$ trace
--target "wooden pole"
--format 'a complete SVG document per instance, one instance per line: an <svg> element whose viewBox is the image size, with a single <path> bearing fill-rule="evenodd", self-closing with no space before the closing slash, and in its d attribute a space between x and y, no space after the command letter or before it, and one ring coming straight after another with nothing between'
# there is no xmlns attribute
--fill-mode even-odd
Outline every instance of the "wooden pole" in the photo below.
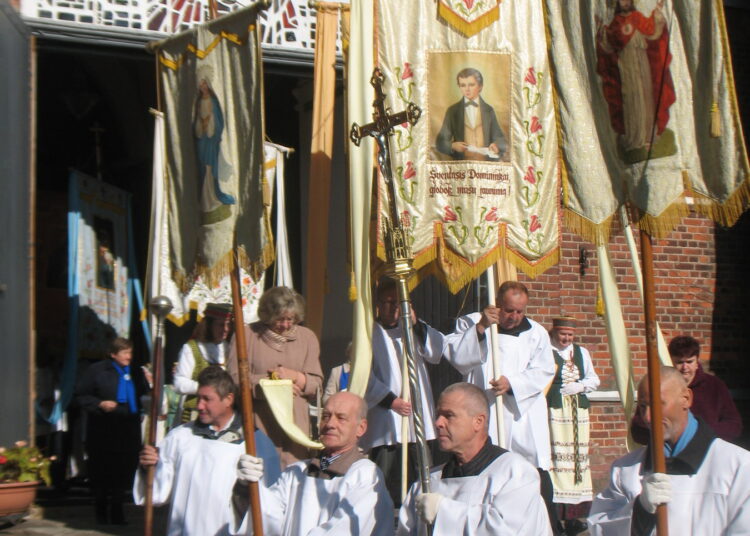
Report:
<svg viewBox="0 0 750 536"><path fill-rule="evenodd" d="M640 233L642 256L642 265L644 284L644 304L647 350L648 383L650 395L651 441L650 445L654 472L666 473L666 466L663 448L664 440L664 433L662 423L661 391L660 370L661 365L658 354L655 297L652 242L651 236L641 229ZM657 536L668 536L667 506L663 504L657 507Z"/></svg>
<svg viewBox="0 0 750 536"><path fill-rule="evenodd" d="M239 386L241 397L241 408L246 454L256 456L254 415L250 379L250 370L246 344L244 320L240 288L241 282L241 277L236 244L234 250L234 268L230 276L232 293L233 310L235 322L235 338L237 349L237 354L239 381ZM263 527L261 513L259 488L257 482L248 483L249 490L250 510L252 516L253 534L257 536L263 536Z"/></svg>
<svg viewBox="0 0 750 536"><path fill-rule="evenodd" d="M164 320L173 307L171 301L166 296L156 296L150 301L149 306L152 314L157 317L156 334L152 362L153 381L149 414L148 445L156 448L157 432L157 425L161 408L163 376L163 332ZM153 493L156 465L151 465L147 467L144 503L144 536L151 536L153 529Z"/></svg>

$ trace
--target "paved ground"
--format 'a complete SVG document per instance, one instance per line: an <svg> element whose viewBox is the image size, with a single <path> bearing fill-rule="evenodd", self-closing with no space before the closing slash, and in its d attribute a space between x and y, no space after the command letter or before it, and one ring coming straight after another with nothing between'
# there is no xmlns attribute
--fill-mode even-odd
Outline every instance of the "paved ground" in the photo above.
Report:
<svg viewBox="0 0 750 536"><path fill-rule="evenodd" d="M41 495L29 514L11 526L0 517L0 536L141 536L143 532L143 508L132 504L125 505L125 513L129 522L127 526L97 525L95 521L92 502L84 490L74 490L61 498L46 498ZM154 536L160 536L166 533L167 507L157 507L154 512L155 520L153 530ZM587 531L578 536L589 535Z"/></svg>
<svg viewBox="0 0 750 536"><path fill-rule="evenodd" d="M124 526L108 525L98 525L95 521L92 500L85 489L72 489L64 497L46 497L43 489L39 495L35 504L27 516L19 519L0 519L0 535L7 536L141 536L143 532L143 508L132 504L125 504L125 514L130 524ZM166 507L155 508L154 536L159 536L165 534L167 511ZM8 522L15 521L14 525Z"/></svg>

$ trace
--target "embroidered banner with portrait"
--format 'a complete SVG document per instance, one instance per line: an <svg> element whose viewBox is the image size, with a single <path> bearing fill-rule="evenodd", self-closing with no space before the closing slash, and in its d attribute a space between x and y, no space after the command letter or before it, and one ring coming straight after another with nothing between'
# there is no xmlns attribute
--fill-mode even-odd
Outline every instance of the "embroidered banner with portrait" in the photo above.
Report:
<svg viewBox="0 0 750 536"><path fill-rule="evenodd" d="M626 202L638 209L639 226L658 238L672 230L689 210L687 196L694 198L693 209L726 226L732 225L750 203L750 171L738 112L721 0L682 2L672 0L544 0L560 120L566 226L596 243L608 241L611 221L619 206Z"/></svg>
<svg viewBox="0 0 750 536"><path fill-rule="evenodd" d="M131 236L129 229L130 194L91 176L73 170L69 180L69 206L68 225L69 253L68 257L69 285L69 297L71 301L71 326L68 352L76 358L100 359L108 354L111 342L116 337L130 337L132 276L130 266Z"/></svg>
<svg viewBox="0 0 750 536"><path fill-rule="evenodd" d="M534 277L557 262L559 236L557 142L542 7L534 2L500 2L489 15L485 2L441 2L438 14L433 0L378 0L375 4L377 62L385 77L386 104L394 113L405 109L408 102L415 102L424 112L416 126L403 125L395 130L392 143L398 209L410 239L420 277L434 272L453 293L478 276L503 253L524 272ZM490 23L469 38L464 31L446 23L445 10L452 6L462 20L474 21L482 18ZM377 225L379 256L384 257L381 225ZM379 216L385 216L383 186L381 181Z"/></svg>
<svg viewBox="0 0 750 536"><path fill-rule="evenodd" d="M273 247L268 214L263 199L263 135L261 85L262 68L257 38L257 4L198 27L162 42L158 49L165 112L170 244L173 277L183 292L189 289L199 276L208 287L215 287L233 266L233 241L236 229L237 251L240 264L256 281L273 258Z"/></svg>

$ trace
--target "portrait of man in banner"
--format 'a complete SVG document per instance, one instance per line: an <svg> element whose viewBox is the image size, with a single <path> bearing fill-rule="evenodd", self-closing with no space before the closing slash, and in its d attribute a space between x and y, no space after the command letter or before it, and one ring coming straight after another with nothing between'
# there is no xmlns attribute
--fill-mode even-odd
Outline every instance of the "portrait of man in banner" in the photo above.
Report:
<svg viewBox="0 0 750 536"><path fill-rule="evenodd" d="M496 162L510 161L509 118L509 55L497 53L463 52L439 53L428 53L429 77L429 96L430 131L433 144L431 157L435 160L462 160ZM446 81L450 79L450 85L446 88Z"/></svg>
<svg viewBox="0 0 750 536"><path fill-rule="evenodd" d="M115 262L113 236L114 238L113 222L107 219L98 217L94 217L94 231L96 242L96 283L98 287L108 290L115 290Z"/></svg>
<svg viewBox="0 0 750 536"><path fill-rule="evenodd" d="M611 126L617 135L622 160L630 164L653 158L669 156L676 153L674 133L667 127L670 117L670 108L676 99L670 68L672 57L669 50L669 30L663 11L664 0L656 1L651 13L647 16L637 8L636 0L614 0L614 12L609 22L605 24L600 17L596 17L596 29L597 71L602 81L603 94L608 106Z"/></svg>
<svg viewBox="0 0 750 536"><path fill-rule="evenodd" d="M208 225L227 219L231 216L231 205L236 203L235 198L222 190L222 182L226 182L227 176L231 169L224 159L221 149L222 136L225 124L224 118L219 100L211 85L212 68L207 64L197 68L197 95L195 100L193 122L198 164L199 203L201 214L201 224Z"/></svg>

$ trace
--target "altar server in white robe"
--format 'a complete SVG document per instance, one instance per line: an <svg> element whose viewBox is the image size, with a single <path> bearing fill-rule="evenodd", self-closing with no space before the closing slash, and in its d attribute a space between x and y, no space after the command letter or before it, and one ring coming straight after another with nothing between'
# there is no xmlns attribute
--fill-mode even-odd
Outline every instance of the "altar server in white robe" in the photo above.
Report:
<svg viewBox="0 0 750 536"><path fill-rule="evenodd" d="M423 493L419 481L412 486L400 510L397 534L401 535L428 535L427 524L433 525L433 536L527 535L540 536L552 534L544 503L539 492L539 475L535 468L520 456L492 444L488 435L488 403L484 391L469 383L456 383L445 389L438 400L436 427L440 449L453 455L446 464L433 469L431 475L431 493Z"/></svg>
<svg viewBox="0 0 750 536"><path fill-rule="evenodd" d="M319 458L297 462L285 469L274 486L261 486L261 501L264 531L267 536L368 536L388 536L393 534L393 504L384 483L382 474L375 464L366 458L357 447L357 442L367 429L366 406L360 396L347 392L338 392L327 400L322 416L320 440L325 447ZM258 481L264 473L264 464L260 458L242 454L237 468L238 480L246 482ZM246 486L235 487L234 505L243 526L248 524Z"/></svg>
<svg viewBox="0 0 750 536"><path fill-rule="evenodd" d="M372 342L373 358L371 374L365 398L368 406L368 428L360 443L363 449L370 452L370 459L376 463L383 473L394 504L401 505L401 470L402 418L412 416L413 404L402 397L402 370L404 351L404 342L400 325L400 306L395 281L386 278L381 281L377 289L377 320L374 325ZM434 422L434 402L430 380L425 363L438 364L442 356L444 335L417 318L416 314L412 308L412 322L414 326L416 368L420 382L421 404L426 440L431 441L435 439ZM416 478L417 470L416 465L417 455L413 422L411 417L409 423L408 483L412 483Z"/></svg>
<svg viewBox="0 0 750 536"><path fill-rule="evenodd" d="M505 281L498 290L499 306L489 305L480 313L473 313L459 318L453 333L446 336L445 357L464 376L464 380L483 389L490 402L490 436L493 443L498 444L495 395L503 395L503 422L505 434L505 448L522 456L540 471L542 492L555 530L558 530L556 509L552 501L552 483L548 472L551 467L551 452L547 406L545 391L554 378L555 366L549 335L546 329L525 315L529 294L527 286L515 281ZM501 376L494 378L489 329L492 324L498 324Z"/></svg>
<svg viewBox="0 0 750 536"><path fill-rule="evenodd" d="M145 497L145 468L156 465L153 497L155 505L170 503L169 521L167 532L168 536L188 536L203 535L220 536L234 534L231 528L234 517L231 505L232 493L237 481L236 468L240 456L245 450L241 415L234 411L236 387L229 374L216 365L210 365L198 375L197 405L198 419L173 429L159 445L158 449L148 445L144 446L140 455L141 470L137 473L134 485L134 496L137 504L143 504ZM257 452L266 462L266 478L270 485L280 474L279 458L274 446L264 433L257 431L255 435Z"/></svg>
<svg viewBox="0 0 750 536"><path fill-rule="evenodd" d="M692 394L680 372L672 367L661 367L662 420L664 431L664 448L666 459L666 474L653 472L649 448L642 447L613 462L609 486L595 497L588 521L591 534L597 536L629 534L638 536L654 534L655 530L657 504L667 504L669 535L750 535L750 452L716 437L708 425L690 412ZM655 426L650 421L648 381L644 378L638 388L638 404L648 426Z"/></svg>

